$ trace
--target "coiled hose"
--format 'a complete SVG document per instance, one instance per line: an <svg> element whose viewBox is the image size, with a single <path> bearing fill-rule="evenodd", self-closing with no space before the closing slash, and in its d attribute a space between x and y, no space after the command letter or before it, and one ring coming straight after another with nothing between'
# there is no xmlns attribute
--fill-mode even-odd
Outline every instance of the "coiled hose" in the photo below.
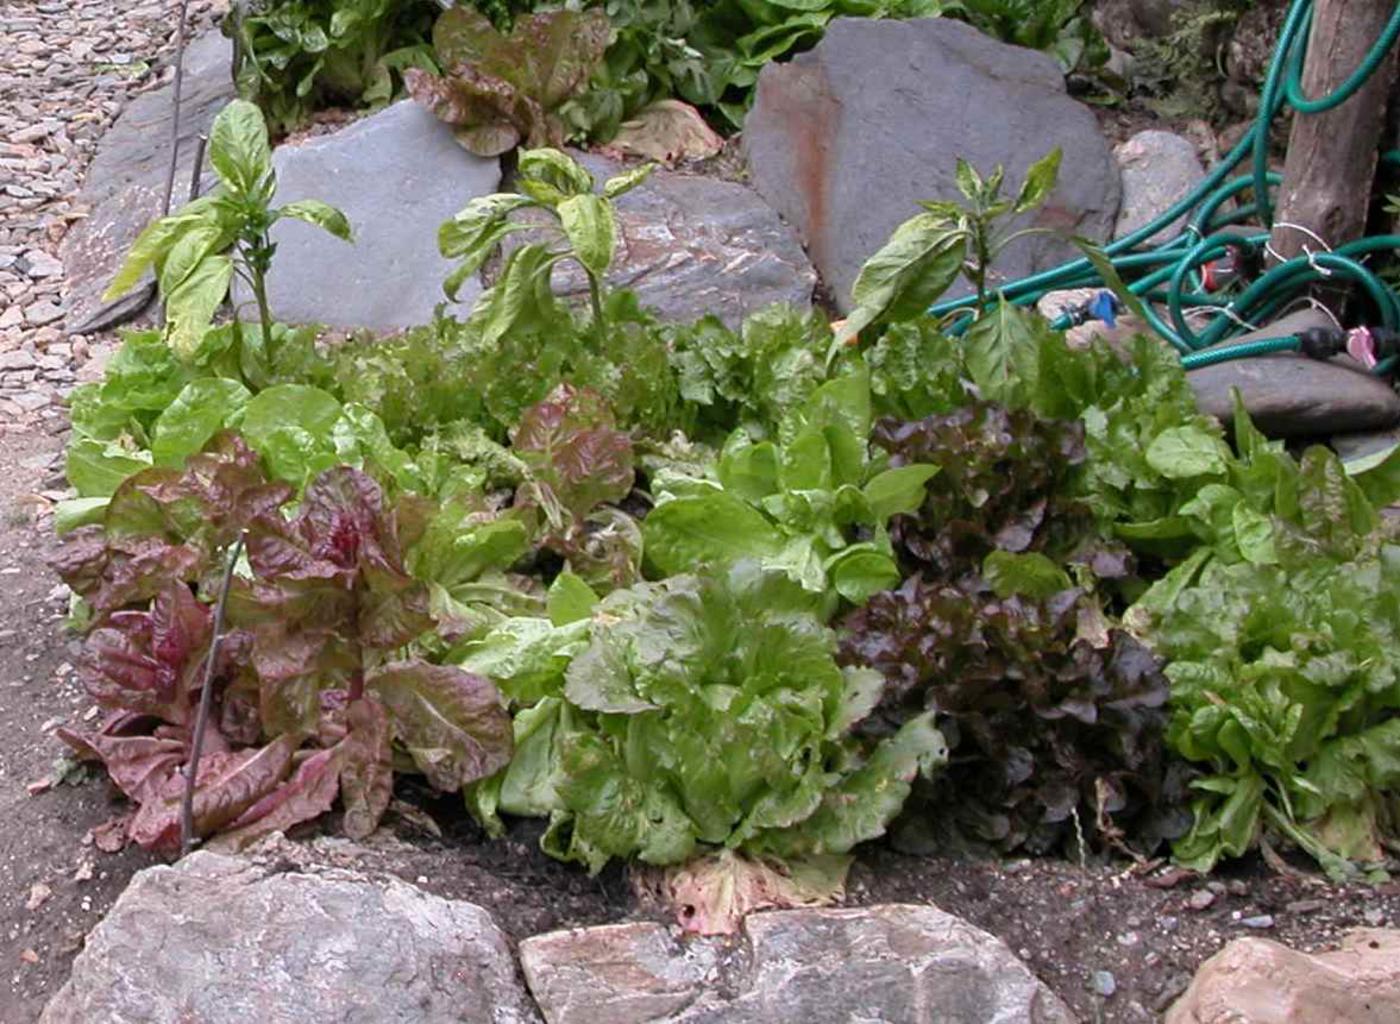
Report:
<svg viewBox="0 0 1400 1024"><path fill-rule="evenodd" d="M1268 243L1269 232L1242 233L1237 225L1250 220L1271 228L1275 217L1270 189L1281 184L1281 177L1267 168L1271 125L1285 104L1303 115L1330 110L1353 96L1377 70L1400 35L1400 3L1364 59L1332 93L1315 99L1304 96L1301 79L1314 0L1293 0L1274 51L1262 91L1258 114L1250 129L1200 184L1150 223L1105 247L1104 253L1132 294L1143 299L1149 327L1180 351L1184 367L1193 369L1235 359L1299 349L1297 337L1270 338L1229 346L1220 343L1275 315L1319 280L1344 280L1355 285L1370 301L1378 322L1388 328L1400 327L1400 297L1361 261L1371 254L1400 247L1400 235L1363 238L1326 253L1301 256L1275 266L1232 297L1206 294L1200 269L1233 247L1256 251ZM1103 286L1106 282L1089 259L1077 259L1006 285L997 294L1017 306L1031 306L1050 291ZM954 320L953 333L962 333L979 301L973 296L934 304L929 314ZM1219 310L1199 332L1192 327L1185 313L1193 306ZM1188 219L1186 229L1165 243L1149 246L1145 243L1183 217ZM1248 190L1252 201L1237 210L1226 210L1228 202ZM1383 156L1383 163L1400 166L1400 150ZM1061 330L1073 324L1069 316L1061 316L1052 325ZM1395 360L1383 360L1372 372L1387 373ZM1248 160L1248 173L1230 176ZM1151 304L1166 306L1165 320Z"/></svg>

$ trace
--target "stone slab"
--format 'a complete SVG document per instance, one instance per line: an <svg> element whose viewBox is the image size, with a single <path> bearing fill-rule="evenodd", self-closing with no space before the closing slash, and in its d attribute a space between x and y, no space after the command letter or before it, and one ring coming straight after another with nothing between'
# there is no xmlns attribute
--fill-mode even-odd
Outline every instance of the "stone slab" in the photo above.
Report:
<svg viewBox="0 0 1400 1024"><path fill-rule="evenodd" d="M862 264L883 245L899 224L920 212L918 200L959 198L955 183L955 160L961 155L986 174L1003 163L1010 186L1018 188L1030 164L1058 145L1064 154L1059 186L1042 208L1019 219L1018 226L1047 227L1103 240L1111 233L1119 202L1119 173L1091 110L1068 97L1060 68L1045 54L1001 43L954 19L879 20L839 18L831 22L820 45L788 62L770 64L761 71L754 108L746 120L743 146L756 190L796 229L820 275L843 310L849 310L851 287ZM1077 253L1068 242L1038 235L1012 243L995 266L999 281L1011 280L1054 265ZM950 295L966 292L961 284Z"/></svg>
<svg viewBox="0 0 1400 1024"><path fill-rule="evenodd" d="M495 192L500 182L500 162L473 156L455 142L450 128L412 101L400 101L333 134L278 148L273 154L278 180L276 206L300 199L319 199L343 210L356 235L352 246L313 226L290 220L279 222L271 234L278 247L269 279L269 302L274 318L291 323L320 323L337 328L388 332L431 322L437 305L447 301L441 285L455 265L438 254L437 229L476 196ZM459 299L468 309L482 288L474 279L462 287ZM244 289L235 288L235 299L244 304L251 298Z"/></svg>
<svg viewBox="0 0 1400 1024"><path fill-rule="evenodd" d="M299 872L199 851L174 866L142 870L88 938L67 982L44 1011L40 1024L248 1024L449 1024L533 1024L538 1018L518 979L508 940L482 908L429 895L396 880L378 882L348 871Z"/></svg>
<svg viewBox="0 0 1400 1024"><path fill-rule="evenodd" d="M1114 238L1123 238L1154 220L1187 194L1206 177L1193 143L1181 136L1167 131L1149 130L1138 133L1114 149L1114 156L1121 170L1122 200L1114 231ZM1186 218L1182 217L1148 239L1148 244L1165 243L1185 228Z"/></svg>
<svg viewBox="0 0 1400 1024"><path fill-rule="evenodd" d="M1356 929L1346 934L1338 950L1310 955L1267 939L1237 938L1201 966L1190 986L1165 1016L1164 1024L1392 1024L1400 1019L1400 931L1389 929Z"/></svg>
<svg viewBox="0 0 1400 1024"><path fill-rule="evenodd" d="M749 915L738 939L680 937L659 924L643 923L553 933L523 941L520 952L527 982L548 1024L640 1024L644 1021L679 1024L850 1024L855 1021L897 1024L1072 1024L1075 1016L1000 940L933 906L885 905L865 908L778 911Z"/></svg>
<svg viewBox="0 0 1400 1024"><path fill-rule="evenodd" d="M1270 437L1324 437L1341 433L1380 430L1400 424L1400 398L1391 384L1368 373L1350 358L1342 355L1328 361L1316 360L1299 354L1281 353L1274 355L1230 361L1191 371L1186 375L1202 411L1227 424L1233 416L1232 389L1237 388L1256 426ZM1313 326L1328 326L1332 322L1318 311L1304 310L1224 344L1236 344L1256 338L1271 338L1296 333Z"/></svg>
<svg viewBox="0 0 1400 1024"><path fill-rule="evenodd" d="M101 296L121 264L130 245L149 222L159 216L169 159L173 109L173 86L166 85L135 97L100 141L77 201L90 211L86 218L76 222L65 237L59 252L66 271L65 322L69 331L90 318L102 305ZM180 124L180 159L175 180L174 207L178 207L187 195L197 137L208 132L218 111L235 96L232 74L232 42L214 30L195 37L186 48Z"/></svg>

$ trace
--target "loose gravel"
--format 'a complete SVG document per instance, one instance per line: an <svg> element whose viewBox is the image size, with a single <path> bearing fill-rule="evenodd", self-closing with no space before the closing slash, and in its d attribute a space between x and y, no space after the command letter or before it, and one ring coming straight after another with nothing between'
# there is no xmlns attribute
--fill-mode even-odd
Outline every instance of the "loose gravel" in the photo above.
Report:
<svg viewBox="0 0 1400 1024"><path fill-rule="evenodd" d="M63 270L57 248L72 224L87 214L76 198L99 139L133 95L161 85L172 77L177 1L132 3L121 0L51 0L28 2L0 2L0 431L43 429L56 434L67 428L62 403L76 382L93 373L92 356L110 346L111 336L69 336L63 330ZM210 23L227 7L227 0L193 0L189 6L191 34Z"/></svg>

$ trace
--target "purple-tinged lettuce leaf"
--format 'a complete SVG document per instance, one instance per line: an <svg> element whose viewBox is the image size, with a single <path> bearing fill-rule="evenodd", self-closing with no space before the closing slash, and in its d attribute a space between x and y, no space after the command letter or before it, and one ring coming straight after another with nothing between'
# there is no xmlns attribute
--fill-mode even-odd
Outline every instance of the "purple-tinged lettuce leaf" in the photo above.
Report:
<svg viewBox="0 0 1400 1024"><path fill-rule="evenodd" d="M69 587L92 607L95 623L126 606L150 600L168 586L197 580L207 568L207 559L197 548L184 544L172 544L159 537L108 537L101 526L88 526L68 534L50 564Z"/></svg>
<svg viewBox="0 0 1400 1024"><path fill-rule="evenodd" d="M158 594L149 612L119 611L90 635L82 659L81 674L89 694L103 707L152 715L174 725L188 725L192 720L212 630L211 615L183 583L170 583Z"/></svg>
<svg viewBox="0 0 1400 1024"><path fill-rule="evenodd" d="M118 487L106 509L102 524L70 532L53 563L58 574L93 607L96 623L117 609L148 600L174 581L213 583L222 567L221 554L254 519L271 517L292 496L288 487L267 483L257 458L238 436L225 433L214 436L204 451L188 458L185 469L154 468L132 475Z"/></svg>
<svg viewBox="0 0 1400 1024"><path fill-rule="evenodd" d="M283 831L316 818L330 810L334 803L340 783L340 763L343 756L341 747L318 751L300 763L289 779L254 803L236 819L226 831L207 844L207 848L219 851L239 851L274 831Z"/></svg>
<svg viewBox="0 0 1400 1024"><path fill-rule="evenodd" d="M387 707L395 734L433 787L449 793L495 773L509 762L513 744L511 722L499 690L489 680L454 667L433 665L418 661L402 661L385 666L367 680L367 688Z"/></svg>
<svg viewBox="0 0 1400 1024"><path fill-rule="evenodd" d="M980 570L983 559L994 550L1016 554L1038 551L1064 556L1093 534L1094 521L1087 507L1063 497L1084 457L1083 426L1076 421L1041 420L1028 410L1012 411L990 403L971 403L949 414L910 422L882 419L875 428L872 442L889 453L891 466L928 465L940 468L936 485L928 488L921 508L915 514L896 516L891 531L896 547L910 567L947 579Z"/></svg>
<svg viewBox="0 0 1400 1024"><path fill-rule="evenodd" d="M602 58L612 35L609 20L601 10L539 12L518 17L509 35L501 34L481 12L460 6L441 14L434 28L434 48L445 75L437 76L415 69L405 70L404 79L411 94L441 119L457 127L459 140L472 152L485 157L497 156L523 142L532 147L562 145L566 128L555 111L585 86Z"/></svg>
<svg viewBox="0 0 1400 1024"><path fill-rule="evenodd" d="M194 829L197 836L209 836L233 822L278 787L291 769L293 753L297 744L294 738L283 736L261 749L247 749L235 752L207 752L201 757L193 804ZM171 851L178 850L181 836L181 808L186 784L183 772L175 770L146 792L129 829L130 838L145 848Z"/></svg>
<svg viewBox="0 0 1400 1024"><path fill-rule="evenodd" d="M387 710L375 698L366 696L350 703L345 713L348 730L341 744L340 794L345 808L343 829L351 839L363 839L374 831L392 796L392 730Z"/></svg>
<svg viewBox="0 0 1400 1024"><path fill-rule="evenodd" d="M179 771L187 756L187 741L180 737L145 735L109 735L104 732L84 732L62 727L55 734L84 760L100 761L106 768L114 784L132 800L138 803L157 796L165 779Z"/></svg>
<svg viewBox="0 0 1400 1024"><path fill-rule="evenodd" d="M547 505L552 500L576 518L582 518L601 503L621 501L631 491L635 478L633 452L630 436L616 428L612 414L605 400L596 392L564 384L527 411L511 437L514 449L531 471L536 486L524 485L525 495ZM549 495L537 493L547 487Z"/></svg>

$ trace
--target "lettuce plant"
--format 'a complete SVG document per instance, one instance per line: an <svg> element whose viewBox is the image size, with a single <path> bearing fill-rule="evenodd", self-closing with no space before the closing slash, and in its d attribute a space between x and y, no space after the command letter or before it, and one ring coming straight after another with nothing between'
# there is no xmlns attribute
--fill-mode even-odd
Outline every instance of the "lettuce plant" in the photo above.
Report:
<svg viewBox="0 0 1400 1024"><path fill-rule="evenodd" d="M264 0L249 11L244 4L234 4L223 24L224 33L235 40L235 77L241 97L259 104L277 131L293 129L319 107L346 103L372 105L387 102L395 91L395 76L410 67L435 67L427 37L441 6L433 0Z"/></svg>
<svg viewBox="0 0 1400 1024"><path fill-rule="evenodd" d="M641 531L633 518L616 506L631 493L635 477L633 444L628 434L616 428L611 410L599 394L564 384L527 412L512 435L512 447L525 466L524 481L517 492L515 508L537 513L544 545L563 558L567 569L602 592L626 586L640 579Z"/></svg>
<svg viewBox="0 0 1400 1024"><path fill-rule="evenodd" d="M871 746L853 741L849 732L879 700L880 676L867 670L837 668L832 635L814 614L819 599L779 576L747 563L713 576L680 576L615 592L591 609L584 603L560 621L504 630L465 654L469 672L494 667L505 694L522 705L515 718L517 754L504 772L476 787L470 803L494 828L496 812L550 817L541 845L554 856L583 863L596 872L612 857L636 858L651 864L679 864L705 848L722 847L792 859L845 853L859 842L881 835L919 774L931 774L943 761L943 742L928 715L914 717L892 736Z"/></svg>
<svg viewBox="0 0 1400 1024"><path fill-rule="evenodd" d="M608 46L611 29L603 11L547 10L518 17L509 32L500 32L486 15L469 7L455 7L441 14L433 29L433 45L442 76L414 68L404 72L409 92L442 120L455 127L459 141L470 151L484 157L496 157L522 144L535 148L563 145L566 132L558 110L585 86Z"/></svg>
<svg viewBox="0 0 1400 1024"><path fill-rule="evenodd" d="M1027 411L1011 411L991 403L973 402L949 414L912 422L881 420L871 436L875 445L889 453L891 466L926 465L939 467L939 485L929 488L917 510L897 518L891 528L896 546L908 565L937 579L950 579L979 570L984 559L994 552L1047 552L1059 558L1071 553L1095 528L1086 507L1064 496L1068 485L1085 456L1082 425L1074 421L1044 420Z"/></svg>
<svg viewBox="0 0 1400 1024"><path fill-rule="evenodd" d="M648 562L662 575L688 571L699 565L727 566L748 558L786 575L814 594L827 596L833 606L836 595L856 603L898 582L900 576L886 527L892 517L919 509L936 465L916 462L890 468L869 457L870 401L868 379L855 371L819 386L781 428L778 440L754 440L742 428L734 432L721 453L713 479L661 473L651 484L657 505L642 524Z"/></svg>
<svg viewBox="0 0 1400 1024"><path fill-rule="evenodd" d="M1177 517L1199 544L1132 607L1125 618L1167 658L1173 697L1171 741L1178 752L1210 773L1196 784L1193 831L1175 847L1179 860L1204 872L1224 856L1239 856L1270 835L1298 844L1338 878L1357 873L1354 865L1380 863L1400 824L1392 793L1400 781L1400 734L1394 709L1400 706L1400 679L1394 654L1400 615L1394 594L1400 563L1394 528L1374 508L1394 498L1386 462L1350 477L1334 454L1317 446L1297 460L1261 436L1240 410L1234 424L1238 455L1175 442L1155 454L1162 470L1189 473L1197 491Z"/></svg>
<svg viewBox="0 0 1400 1024"><path fill-rule="evenodd" d="M879 734L930 710L949 741L950 761L944 773L919 791L896 834L904 847L1042 852L1065 847L1084 851L1088 843L1150 854L1161 842L1184 834L1188 821L1184 767L1169 758L1166 741L1168 687L1159 662L1146 647L1121 630L1105 630L1094 603L1072 587L1041 598L997 594L989 583L973 576L953 585L911 576L897 589L879 594L841 623L843 663L872 665L884 674L887 683L879 705L864 727Z"/></svg>
<svg viewBox="0 0 1400 1024"><path fill-rule="evenodd" d="M236 845L316 817L341 797L347 834L362 837L374 829L390 798L396 749L439 790L452 791L498 770L511 758L510 725L499 695L490 681L453 667L430 664L414 654L414 642L433 626L427 586L405 571L403 549L421 536L430 511L417 499L388 506L377 483L348 466L326 471L308 487L295 517L282 514L291 489L265 481L252 453L235 436L225 435L181 472L153 469L125 483L108 509L106 525L75 532L62 551L56 567L95 615L82 666L91 696L112 714L96 731L63 730L59 735L82 756L103 761L118 786L138 805L129 835L144 846L168 850L178 846L180 794L212 631L212 615L192 587L205 590L234 536L247 534L247 575L234 576L229 602L229 626L213 676L215 710L195 792L196 832ZM147 612L131 608L154 598Z"/></svg>

